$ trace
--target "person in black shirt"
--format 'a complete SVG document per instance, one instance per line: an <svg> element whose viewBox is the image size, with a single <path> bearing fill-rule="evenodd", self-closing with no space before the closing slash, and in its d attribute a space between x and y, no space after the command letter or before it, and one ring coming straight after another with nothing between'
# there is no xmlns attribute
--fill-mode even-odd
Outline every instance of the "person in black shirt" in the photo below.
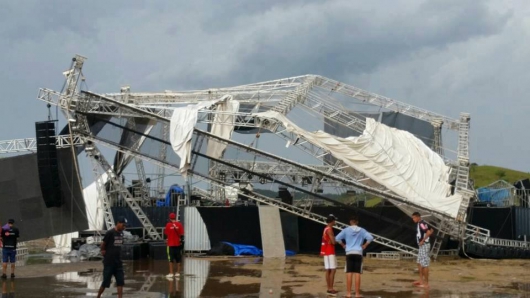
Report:
<svg viewBox="0 0 530 298"><path fill-rule="evenodd" d="M104 266L102 283L98 292L98 298L100 298L105 289L110 287L111 277L115 276L118 293L118 297L121 298L123 294L124 278L123 264L122 262L121 255L122 245L124 240L123 233L125 229L127 221L124 217L120 217L116 222L115 228L106 232L100 247L101 253L104 258L103 261Z"/></svg>
<svg viewBox="0 0 530 298"><path fill-rule="evenodd" d="M429 240L430 236L434 231L432 227L430 227L428 223L421 219L421 216L419 212L414 212L412 216L413 221L417 224L417 230L416 239L419 247L418 252L418 256L417 260L420 279L413 284L419 287L429 288L429 275L430 253L430 242Z"/></svg>
<svg viewBox="0 0 530 298"><path fill-rule="evenodd" d="M11 278L15 278L15 270L16 256L17 242L19 235L19 229L13 226L15 222L13 219L8 219L8 225L1 228L1 235L3 246L2 253L3 257L2 270L2 279L7 279L7 264L11 262Z"/></svg>

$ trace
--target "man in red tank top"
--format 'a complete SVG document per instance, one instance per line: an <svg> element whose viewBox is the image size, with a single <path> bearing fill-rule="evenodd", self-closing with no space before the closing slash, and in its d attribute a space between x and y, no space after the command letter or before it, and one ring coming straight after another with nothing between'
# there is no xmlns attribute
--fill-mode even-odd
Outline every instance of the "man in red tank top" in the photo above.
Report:
<svg viewBox="0 0 530 298"><path fill-rule="evenodd" d="M335 225L336 217L331 214L326 218L327 225L323 232L321 246L321 250L320 254L324 259L325 275L327 286L327 294L330 296L335 296L339 292L332 288L334 284L334 279L337 265L335 251L335 238L333 230L333 226Z"/></svg>
<svg viewBox="0 0 530 298"><path fill-rule="evenodd" d="M164 233L167 237L166 244L167 242L167 250L169 265L169 274L166 276L169 280L180 276L181 263L184 237L184 229L181 223L176 220L176 214L171 212L169 216L170 220L165 226ZM177 264L177 269L174 274L173 268L173 264L174 260Z"/></svg>

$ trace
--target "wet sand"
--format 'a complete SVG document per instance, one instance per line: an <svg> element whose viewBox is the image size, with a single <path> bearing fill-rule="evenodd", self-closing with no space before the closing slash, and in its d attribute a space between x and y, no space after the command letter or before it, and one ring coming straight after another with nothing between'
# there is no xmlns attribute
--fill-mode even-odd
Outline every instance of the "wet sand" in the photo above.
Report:
<svg viewBox="0 0 530 298"><path fill-rule="evenodd" d="M260 258L234 257L209 258L203 257L186 258L183 275L177 280L169 281L164 276L167 272L167 262L161 261L143 260L126 262L126 297L322 297L326 297L325 290L324 271L321 258L317 256L299 255L287 258L285 262L276 260L264 260ZM362 291L366 297L530 297L530 260L471 260L446 257L431 264L431 289L427 291L413 287L411 283L417 278L416 265L412 260L396 261L365 259L362 281ZM50 264L46 258L28 261L28 265L17 268L17 277L13 284L17 297L86 297L94 294L101 282L102 265L100 261ZM344 257L338 256L339 268L336 275L335 288L345 295ZM11 281L1 283L9 291ZM116 290L111 288L106 292L108 296ZM45 264L30 264L36 262Z"/></svg>
<svg viewBox="0 0 530 298"><path fill-rule="evenodd" d="M498 293L530 296L530 260L473 260L449 258L442 258L437 262L432 262L430 272L431 289L427 292L441 295L458 294L472 294L480 296L492 293ZM425 294L423 290L412 286L412 282L418 279L417 268L415 262L411 260L396 261L365 259L363 268L364 272L362 276L362 291L371 295L385 296L384 293ZM321 258L313 256L298 256L286 261L285 270L277 274L283 274L282 291L287 294L306 295L316 294L324 296L325 286L323 265ZM346 288L344 269L344 257L339 257L339 267L337 271L335 281L336 289L344 293ZM220 277L221 281L233 284L251 284L260 282L260 277ZM275 270L274 266L268 269L266 265L251 264L244 267L249 270Z"/></svg>

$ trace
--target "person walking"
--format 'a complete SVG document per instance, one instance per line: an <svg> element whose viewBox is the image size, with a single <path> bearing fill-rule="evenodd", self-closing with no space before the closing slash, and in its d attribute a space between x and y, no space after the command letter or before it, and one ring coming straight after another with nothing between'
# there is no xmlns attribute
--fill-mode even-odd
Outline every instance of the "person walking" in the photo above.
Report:
<svg viewBox="0 0 530 298"><path fill-rule="evenodd" d="M15 220L10 218L7 225L2 227L1 232L1 237L3 245L2 254L2 274L1 278L6 280L7 276L7 268L9 262L11 265L11 278L15 278L16 252L19 235L19 230L14 226Z"/></svg>
<svg viewBox="0 0 530 298"><path fill-rule="evenodd" d="M327 287L327 292L328 296L336 296L338 292L333 288L334 284L334 279L336 271L337 264L335 250L335 245L336 243L333 228L336 222L336 218L332 213L327 217L326 222L327 224L323 231L321 245L321 250L320 255L323 256L324 262L325 272L325 276Z"/></svg>
<svg viewBox="0 0 530 298"><path fill-rule="evenodd" d="M123 298L124 275L123 264L121 257L122 246L124 242L124 237L123 232L126 228L127 220L123 217L119 217L116 222L116 226L112 229L108 230L105 235L101 244L100 249L102 256L104 257L103 262L104 266L103 273L103 280L98 293L97 297L100 298L105 289L110 287L112 276L115 278L117 287L118 298Z"/></svg>
<svg viewBox="0 0 530 298"><path fill-rule="evenodd" d="M430 254L430 236L434 231L432 227L430 227L428 223L422 220L421 216L419 212L415 212L411 215L413 220L417 225L417 229L416 238L419 249L418 250L418 255L417 260L419 275L419 280L413 283L415 285L419 287L425 288L429 288L429 276Z"/></svg>
<svg viewBox="0 0 530 298"><path fill-rule="evenodd" d="M182 254L184 243L184 229L181 223L176 220L176 213L169 213L169 221L164 229L164 233L167 237L166 241L167 247L167 252L169 264L169 274L165 276L169 279L173 279L175 277L179 277L181 268ZM176 262L177 266L176 272L174 272L173 267L173 262Z"/></svg>
<svg viewBox="0 0 530 298"><path fill-rule="evenodd" d="M344 297L352 297L351 295L352 281L354 275L355 277L355 297L362 297L360 292L363 256L363 252L373 239L373 236L364 229L358 226L359 221L357 215L350 216L350 226L342 230L334 239L342 244L340 245L346 250L346 264L345 269L347 281L347 295ZM345 240L346 244L341 241Z"/></svg>

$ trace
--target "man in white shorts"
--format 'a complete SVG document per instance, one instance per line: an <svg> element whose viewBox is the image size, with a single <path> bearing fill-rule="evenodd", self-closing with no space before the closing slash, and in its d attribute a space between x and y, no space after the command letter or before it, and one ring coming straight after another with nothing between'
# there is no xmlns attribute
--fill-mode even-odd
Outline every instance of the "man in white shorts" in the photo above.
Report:
<svg viewBox="0 0 530 298"><path fill-rule="evenodd" d="M336 218L334 215L330 214L326 219L327 225L323 232L322 237L321 246L321 250L320 254L324 259L325 275L327 286L327 294L330 296L336 296L338 292L334 289L333 289L335 273L336 273L337 264L335 252L335 243L336 245L333 229L334 224L335 226Z"/></svg>

